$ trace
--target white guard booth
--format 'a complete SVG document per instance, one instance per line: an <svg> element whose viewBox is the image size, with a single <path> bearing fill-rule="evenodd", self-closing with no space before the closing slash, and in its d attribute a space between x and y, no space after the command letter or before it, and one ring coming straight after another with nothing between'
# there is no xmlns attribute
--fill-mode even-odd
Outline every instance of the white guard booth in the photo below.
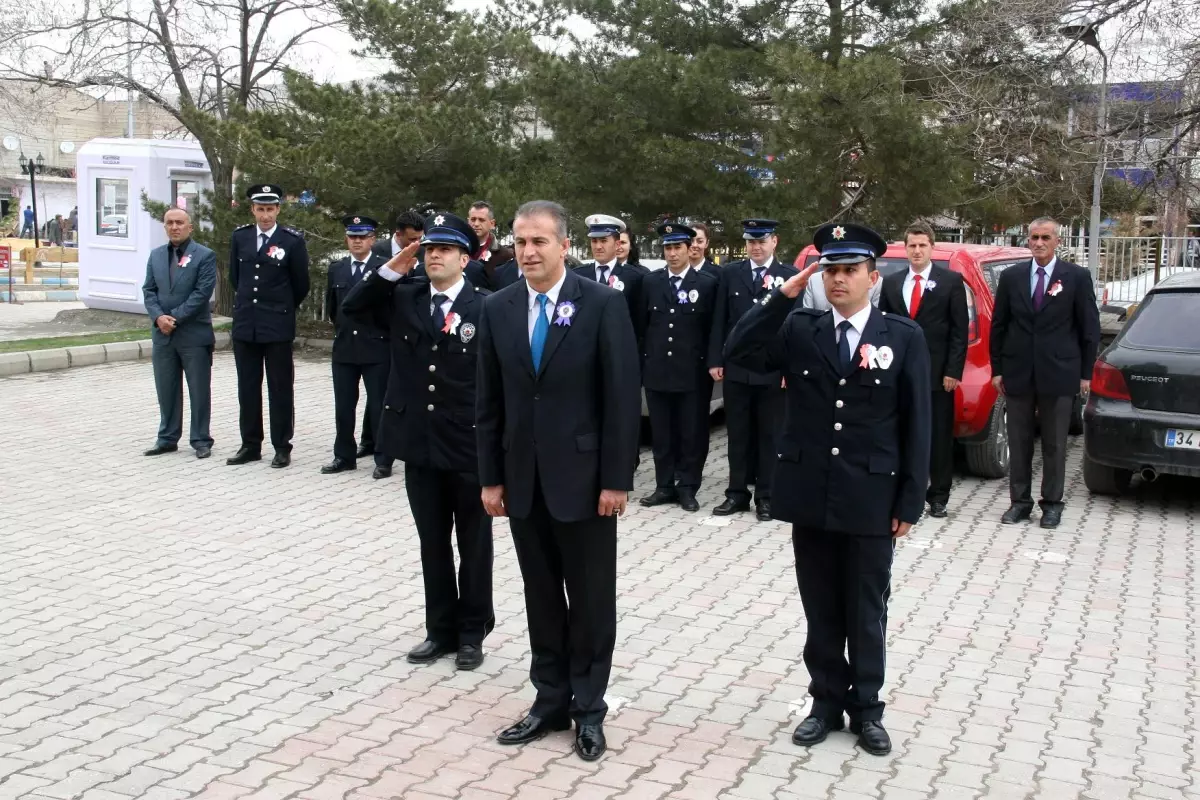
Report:
<svg viewBox="0 0 1200 800"><path fill-rule="evenodd" d="M79 232L79 299L90 308L145 313L141 288L145 279L147 260L152 249L167 242L163 225L142 208L141 196L144 191L151 200L181 206L194 214L205 190L212 189L211 172L202 148L195 142L178 140L98 138L83 144L78 153L76 173L77 179Z"/></svg>

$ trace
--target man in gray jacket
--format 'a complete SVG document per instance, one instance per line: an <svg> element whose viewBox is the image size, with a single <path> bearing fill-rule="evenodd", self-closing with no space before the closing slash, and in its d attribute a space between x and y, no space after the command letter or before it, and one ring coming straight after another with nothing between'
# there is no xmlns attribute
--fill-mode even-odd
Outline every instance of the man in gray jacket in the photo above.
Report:
<svg viewBox="0 0 1200 800"><path fill-rule="evenodd" d="M182 378L186 374L190 409L190 443L199 458L209 458L213 442L209 431L211 403L211 367L215 340L210 309L210 301L216 282L215 252L191 240L192 222L186 210L173 207L164 214L163 222L169 242L151 251L143 290L144 302L152 322L152 363L160 412L160 423L156 445L143 454L151 456L177 451L182 431Z"/></svg>

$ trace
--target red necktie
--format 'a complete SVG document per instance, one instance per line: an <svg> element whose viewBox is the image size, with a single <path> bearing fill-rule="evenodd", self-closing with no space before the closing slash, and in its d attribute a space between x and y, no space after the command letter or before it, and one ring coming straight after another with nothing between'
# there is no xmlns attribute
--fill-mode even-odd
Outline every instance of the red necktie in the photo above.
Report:
<svg viewBox="0 0 1200 800"><path fill-rule="evenodd" d="M922 296L921 285L922 276L918 274L914 274L914 282L910 300L910 318L916 319Z"/></svg>

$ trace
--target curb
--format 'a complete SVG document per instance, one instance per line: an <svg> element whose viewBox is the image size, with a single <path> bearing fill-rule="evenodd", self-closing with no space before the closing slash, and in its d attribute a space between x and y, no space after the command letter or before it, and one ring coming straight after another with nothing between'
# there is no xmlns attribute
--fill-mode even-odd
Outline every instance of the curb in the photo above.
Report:
<svg viewBox="0 0 1200 800"><path fill-rule="evenodd" d="M74 346L8 353L0 353L0 377L51 371L150 358L153 350L152 339L95 345ZM301 337L294 340L293 349L311 349L327 352L332 352L333 341L325 339L310 339ZM215 350L226 350L231 348L231 334L227 331L216 331L215 336Z"/></svg>

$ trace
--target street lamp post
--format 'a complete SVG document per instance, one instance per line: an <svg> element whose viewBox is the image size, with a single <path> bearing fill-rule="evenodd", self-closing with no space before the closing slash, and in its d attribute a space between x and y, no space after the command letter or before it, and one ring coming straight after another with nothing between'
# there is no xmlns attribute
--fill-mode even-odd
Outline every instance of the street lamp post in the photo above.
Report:
<svg viewBox="0 0 1200 800"><path fill-rule="evenodd" d="M1097 136L1098 152L1093 176L1092 201L1088 247L1088 268L1094 284L1099 285L1099 258L1102 184L1106 168L1106 135L1108 58L1101 47L1098 36L1099 22L1064 26L1059 29L1060 34L1094 48L1100 55L1102 62L1102 76L1097 117Z"/></svg>
<svg viewBox="0 0 1200 800"><path fill-rule="evenodd" d="M19 158L19 165L21 172L29 175L31 190L31 203L32 207L35 239L35 248L40 248L39 227L37 212L35 174L45 171L45 158L40 154L34 159L29 159L22 153Z"/></svg>

